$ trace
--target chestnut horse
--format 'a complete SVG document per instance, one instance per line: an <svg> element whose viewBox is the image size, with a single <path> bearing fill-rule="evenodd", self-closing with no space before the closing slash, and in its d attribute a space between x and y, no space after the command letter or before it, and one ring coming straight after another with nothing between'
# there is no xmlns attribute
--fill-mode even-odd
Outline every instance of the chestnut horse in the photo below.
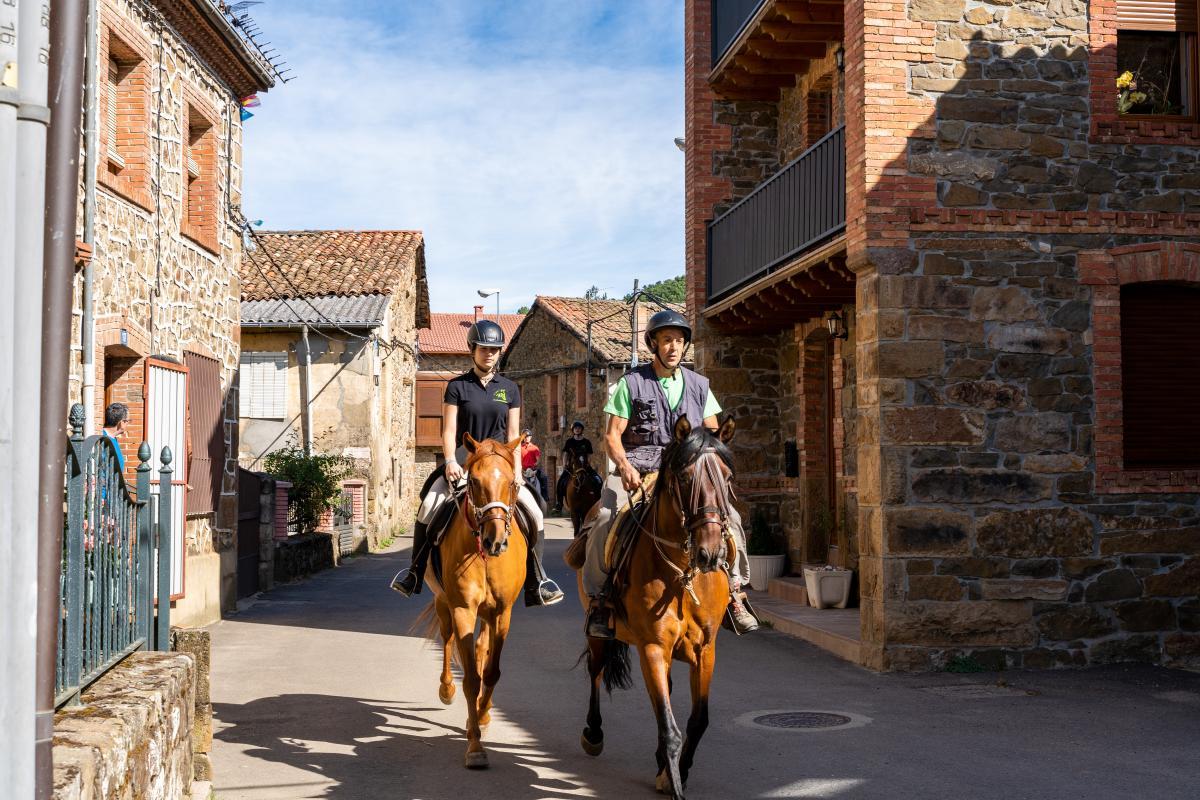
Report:
<svg viewBox="0 0 1200 800"><path fill-rule="evenodd" d="M637 647L646 688L656 717L658 736L656 788L680 800L699 742L707 726L709 689L714 672L716 636L730 599L727 564L733 561L733 537L726 531L732 500L732 458L727 446L736 428L732 417L727 418L715 435L706 429L694 430L684 416L674 426L672 443L663 451L662 467L614 593L616 640L589 639L586 654L591 685L587 724L580 739L585 752L596 757L604 749L599 693L602 678L607 689L630 686L628 645ZM670 706L670 667L673 659L690 665L691 713L682 736Z"/></svg>
<svg viewBox="0 0 1200 800"><path fill-rule="evenodd" d="M440 677L439 699L449 706L455 693L450 664L457 646L457 659L462 669L462 685L468 710L466 768L481 769L488 767L488 756L481 743L481 730L490 720L493 691L499 679L501 652L509 630L512 610L524 587L528 541L521 531L517 509L518 488L513 477L514 452L520 445L520 438L504 444L491 440L476 442L468 432L463 439L470 454L464 467L468 483L461 499L461 505L439 547L442 577L440 581L429 570L428 581L434 595L432 604L443 642L443 667Z"/></svg>
<svg viewBox="0 0 1200 800"><path fill-rule="evenodd" d="M578 537L586 515L600 499L602 481L598 473L588 464L586 456L577 455L568 466L569 476L565 499L570 512L574 536Z"/></svg>

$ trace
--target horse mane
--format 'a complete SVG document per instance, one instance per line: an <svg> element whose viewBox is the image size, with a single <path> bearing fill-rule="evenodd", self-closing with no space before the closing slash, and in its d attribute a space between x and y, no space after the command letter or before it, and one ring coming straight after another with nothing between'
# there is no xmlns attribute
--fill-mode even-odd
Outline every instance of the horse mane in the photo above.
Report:
<svg viewBox="0 0 1200 800"><path fill-rule="evenodd" d="M705 427L701 426L692 429L691 433L682 440L674 441L663 449L661 471L676 475L682 472L699 458L701 454L708 450L713 450L732 472L734 468L732 452L724 442L714 433ZM658 482L655 490L657 494L664 482Z"/></svg>

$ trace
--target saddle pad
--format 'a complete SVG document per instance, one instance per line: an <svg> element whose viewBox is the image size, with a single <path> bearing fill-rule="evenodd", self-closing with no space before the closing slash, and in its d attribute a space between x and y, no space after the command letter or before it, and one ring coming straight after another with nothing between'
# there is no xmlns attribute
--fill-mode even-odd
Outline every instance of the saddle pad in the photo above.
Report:
<svg viewBox="0 0 1200 800"><path fill-rule="evenodd" d="M610 527L604 550L605 557L604 562L605 572L611 572L614 567L622 549L621 544L631 538L636 533L637 523L637 516L633 513L636 507L633 495L619 511L616 519ZM658 473L650 473L643 477L642 490L637 493L638 498L651 496Z"/></svg>

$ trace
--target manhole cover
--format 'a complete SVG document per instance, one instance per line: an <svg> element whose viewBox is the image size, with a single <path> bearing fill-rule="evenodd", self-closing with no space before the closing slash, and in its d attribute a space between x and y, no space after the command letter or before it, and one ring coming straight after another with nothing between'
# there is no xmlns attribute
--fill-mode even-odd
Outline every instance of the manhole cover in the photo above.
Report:
<svg viewBox="0 0 1200 800"><path fill-rule="evenodd" d="M849 712L843 712L808 710L763 710L742 715L735 720L741 725L752 728L799 732L858 727L870 723L871 719Z"/></svg>
<svg viewBox="0 0 1200 800"><path fill-rule="evenodd" d="M851 723L851 718L838 714L820 712L799 711L767 714L754 718L753 723L765 727L792 729L797 728L825 728L842 726Z"/></svg>

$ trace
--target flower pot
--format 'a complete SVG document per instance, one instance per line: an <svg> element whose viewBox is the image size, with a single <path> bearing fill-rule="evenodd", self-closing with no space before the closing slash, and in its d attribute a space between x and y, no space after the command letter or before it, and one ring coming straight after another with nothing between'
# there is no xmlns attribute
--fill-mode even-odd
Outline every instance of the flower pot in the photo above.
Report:
<svg viewBox="0 0 1200 800"><path fill-rule="evenodd" d="M811 607L819 609L831 607L842 609L847 607L853 571L844 569L807 568L803 569L808 597Z"/></svg>
<svg viewBox="0 0 1200 800"><path fill-rule="evenodd" d="M757 591L767 591L769 582L773 578L782 574L784 568L786 555L782 554L776 555L748 555L751 588Z"/></svg>

